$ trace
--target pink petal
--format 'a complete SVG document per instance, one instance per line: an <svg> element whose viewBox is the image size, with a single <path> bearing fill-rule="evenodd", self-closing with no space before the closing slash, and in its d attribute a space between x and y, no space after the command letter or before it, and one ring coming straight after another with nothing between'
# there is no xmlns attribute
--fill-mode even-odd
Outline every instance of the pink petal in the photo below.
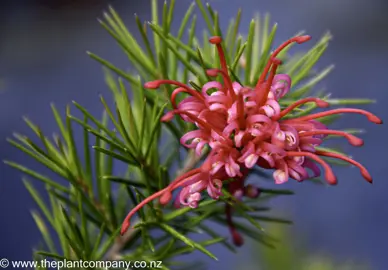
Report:
<svg viewBox="0 0 388 270"><path fill-rule="evenodd" d="M225 164L225 163L221 161L216 161L218 162L213 163L212 168L210 172L211 175L213 175L217 173Z"/></svg>
<svg viewBox="0 0 388 270"><path fill-rule="evenodd" d="M235 135L234 139L236 146L237 147L241 147L242 143L242 140L244 136L246 133L244 131L240 131Z"/></svg>
<svg viewBox="0 0 388 270"><path fill-rule="evenodd" d="M280 128L278 123L275 123L275 128L272 135L271 139L271 143L279 147L284 148L285 144L286 136L285 132L283 132Z"/></svg>
<svg viewBox="0 0 388 270"><path fill-rule="evenodd" d="M210 137L208 133L207 135L203 130L196 130L188 132L186 134L181 137L180 142L182 145L188 148L193 148L195 147L203 140L207 141L209 138ZM192 142L190 143L186 143L190 140L192 140Z"/></svg>
<svg viewBox="0 0 388 270"><path fill-rule="evenodd" d="M204 147L207 143L207 141L201 140L197 145L195 149L196 154L199 156L202 154L202 151Z"/></svg>
<svg viewBox="0 0 388 270"><path fill-rule="evenodd" d="M301 166L296 163L296 162L292 160L288 160L287 162L289 170L289 174L295 179L299 181L301 181L308 178L308 174L306 170Z"/></svg>
<svg viewBox="0 0 388 270"><path fill-rule="evenodd" d="M238 82L234 82L233 81L232 86L236 95L238 95L240 91L242 88L242 87Z"/></svg>
<svg viewBox="0 0 388 270"><path fill-rule="evenodd" d="M211 104L209 107L210 110L213 111L226 111L227 109L225 105L218 103L213 103L215 104Z"/></svg>
<svg viewBox="0 0 388 270"><path fill-rule="evenodd" d="M230 136L233 131L239 128L237 121L234 121L232 122L226 126L224 130L223 129L223 134L228 137Z"/></svg>
<svg viewBox="0 0 388 270"><path fill-rule="evenodd" d="M210 181L207 187L207 191L210 197L214 199L219 199L219 196L223 193L221 192L222 186L222 181L218 179L214 179Z"/></svg>
<svg viewBox="0 0 388 270"><path fill-rule="evenodd" d="M305 159L305 157L303 156L295 156L294 158L293 156L293 161L297 163L295 164L302 165L304 163Z"/></svg>
<svg viewBox="0 0 388 270"><path fill-rule="evenodd" d="M261 114L258 114L254 115L248 116L246 120L249 125L256 123L267 123L267 124L271 123L271 120L266 116Z"/></svg>
<svg viewBox="0 0 388 270"><path fill-rule="evenodd" d="M270 153L277 155L280 157L284 157L286 154L286 152L281 148L272 144L264 142L262 142L261 145L262 149L267 152Z"/></svg>
<svg viewBox="0 0 388 270"><path fill-rule="evenodd" d="M228 176L233 177L237 177L235 176L240 175L240 167L237 163L236 164L232 158L229 158L229 162L225 164L225 170L228 175Z"/></svg>
<svg viewBox="0 0 388 270"><path fill-rule="evenodd" d="M264 152L260 154L260 158L261 157L267 161L270 167L274 167L275 163L275 162L272 156L271 156L266 152Z"/></svg>
<svg viewBox="0 0 388 270"><path fill-rule="evenodd" d="M189 196L190 196L189 189L188 187L183 187L178 196L180 204L187 205L187 201Z"/></svg>
<svg viewBox="0 0 388 270"><path fill-rule="evenodd" d="M248 101L246 102L245 103L245 107L248 108L256 107L257 106L255 101Z"/></svg>
<svg viewBox="0 0 388 270"><path fill-rule="evenodd" d="M274 179L276 184L282 184L288 181L288 175L285 171L281 170L276 170L275 172L274 170L273 177Z"/></svg>
<svg viewBox="0 0 388 270"><path fill-rule="evenodd" d="M248 142L248 144L244 147L242 151L242 156L237 160L240 162L244 162L245 159L251 154L255 154L256 152L255 146L252 142Z"/></svg>
<svg viewBox="0 0 388 270"><path fill-rule="evenodd" d="M203 190L207 185L207 180L202 180L198 181L194 183L189 186L189 192L192 193L199 192Z"/></svg>
<svg viewBox="0 0 388 270"><path fill-rule="evenodd" d="M199 202L201 198L201 194L197 192L192 194L191 194L188 199L187 201L190 208L197 208L198 206L198 202Z"/></svg>
<svg viewBox="0 0 388 270"><path fill-rule="evenodd" d="M280 114L280 105L274 100L267 100L267 104L262 107L261 107L265 112L265 114L269 117L276 116Z"/></svg>
<svg viewBox="0 0 388 270"><path fill-rule="evenodd" d="M237 117L237 102L234 102L232 106L228 109L228 122L235 120Z"/></svg>
<svg viewBox="0 0 388 270"><path fill-rule="evenodd" d="M313 152L312 153L316 151L314 146L310 144L302 144L304 145L300 145L300 149L303 151L309 152Z"/></svg>
<svg viewBox="0 0 388 270"><path fill-rule="evenodd" d="M202 94L204 95L208 95L207 91L210 89L214 88L218 89L216 90L222 89L222 84L220 82L214 81L209 81L211 82L207 82L204 86L203 84L202 90Z"/></svg>
<svg viewBox="0 0 388 270"><path fill-rule="evenodd" d="M244 161L244 163L247 168L251 168L254 167L257 162L257 161L259 157L257 154L250 154Z"/></svg>
<svg viewBox="0 0 388 270"><path fill-rule="evenodd" d="M179 102L178 108L182 110L194 110L199 111L205 108L206 108L202 102L194 101L187 101L183 100L180 104Z"/></svg>
<svg viewBox="0 0 388 270"><path fill-rule="evenodd" d="M274 76L273 83L271 87L271 90L274 94L276 99L278 100L283 97L283 96L289 92L291 85L291 79L289 75L285 74L278 74Z"/></svg>
<svg viewBox="0 0 388 270"><path fill-rule="evenodd" d="M212 95L207 97L206 100L208 104L217 103L219 103L224 104L229 102L229 98L226 96L222 94L215 93L213 94Z"/></svg>
<svg viewBox="0 0 388 270"><path fill-rule="evenodd" d="M318 167L316 163L312 162L311 160L305 159L304 164L303 162L303 167L310 169L313 173L309 178L315 178L320 176L321 175L321 171L319 167Z"/></svg>

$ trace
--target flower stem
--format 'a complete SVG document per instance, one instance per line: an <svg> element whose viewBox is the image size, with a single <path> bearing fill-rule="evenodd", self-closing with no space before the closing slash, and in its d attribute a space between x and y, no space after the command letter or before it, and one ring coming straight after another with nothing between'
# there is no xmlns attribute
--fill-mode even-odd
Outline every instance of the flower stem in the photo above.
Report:
<svg viewBox="0 0 388 270"><path fill-rule="evenodd" d="M118 260L122 259L120 254L122 250L126 245L133 237L137 232L138 232L139 228L135 228L135 226L132 226L133 228L127 231L124 235L120 236L117 237L115 242L112 246L107 252L105 257L109 260ZM199 156L195 155L194 151L190 150L185 160L185 162L183 168L177 171L177 175L180 175L185 173L193 169L201 159L202 157L206 156L208 151L206 150ZM137 219L133 223L133 225L137 224L141 221Z"/></svg>

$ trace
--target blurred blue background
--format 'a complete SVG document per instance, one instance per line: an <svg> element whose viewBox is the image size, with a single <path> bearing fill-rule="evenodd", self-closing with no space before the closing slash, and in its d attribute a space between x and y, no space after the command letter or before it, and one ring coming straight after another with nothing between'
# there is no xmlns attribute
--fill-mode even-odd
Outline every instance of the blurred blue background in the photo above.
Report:
<svg viewBox="0 0 388 270"><path fill-rule="evenodd" d="M15 131L25 134L31 134L21 117L25 115L41 126L47 134L58 131L48 103L53 102L63 111L65 105L74 100L82 104L96 116L100 115L102 108L98 98L98 93L109 94L104 83L100 65L87 57L84 51L89 50L110 60L117 65L125 67L128 61L113 40L96 21L108 4L112 4L127 23L130 30L136 32L133 16L135 12L144 20L151 18L149 1L58 0L52 1L3 1L0 7L0 158L22 162L28 167L47 171L21 152L10 146L5 140ZM387 270L388 256L388 183L385 170L386 162L388 125L376 126L357 116L347 116L335 124L336 127L363 128L368 132L362 135L366 145L360 149L349 148L345 142L339 141L349 154L366 166L374 177L374 184L370 185L361 178L357 169L337 168L336 172L340 182L338 186L329 188L307 184L300 185L293 181L285 186L297 191L297 195L278 199L271 203L276 209L294 220L293 234L300 235L312 252L321 251L339 260L355 259L368 262L375 269ZM276 44L303 29L316 41L328 29L335 36L327 52L317 65L322 68L332 63L337 66L323 84L333 97L374 98L378 102L363 107L388 120L388 88L386 83L388 51L388 1L379 0L314 0L274 0L268 1L244 0L238 1L212 0L212 7L220 12L222 25L226 25L240 6L243 10L241 32L246 34L250 20L257 13L269 12L272 16L271 23L279 22ZM39 243L40 235L29 212L36 207L22 183L20 172L1 164L0 201L0 257L17 260L27 260L31 258L31 250ZM191 259L207 260L210 269L257 269L242 266L253 256L252 246L248 242L237 255L232 255L222 248L213 249L221 262L208 261L204 256L195 254ZM177 17L186 10L191 1L181 0L176 3ZM200 29L206 26L199 20ZM313 41L302 48L313 46Z"/></svg>

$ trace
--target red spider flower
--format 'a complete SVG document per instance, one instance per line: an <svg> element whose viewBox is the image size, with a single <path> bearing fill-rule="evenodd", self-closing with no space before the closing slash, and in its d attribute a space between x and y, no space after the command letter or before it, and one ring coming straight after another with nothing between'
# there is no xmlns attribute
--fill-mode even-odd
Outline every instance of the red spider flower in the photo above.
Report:
<svg viewBox="0 0 388 270"><path fill-rule="evenodd" d="M300 36L292 38L278 47L273 53L253 89L231 81L221 43L221 37L211 37L209 42L217 46L221 68L206 70L210 77L222 76L223 84L217 81L211 81L202 86L202 91L198 91L180 82L169 80L158 80L145 83L145 88L156 89L165 84L177 86L170 97L174 110L170 111L163 117L161 121L169 121L177 114L185 121L194 123L198 128L185 134L180 141L185 147L194 149L199 156L206 144L212 149L201 166L177 177L169 186L147 198L130 211L123 224L121 231L122 235L130 226L130 219L139 209L152 200L159 198L161 204L167 204L172 198L172 191L181 187L180 192L175 201L177 205L183 205L196 208L201 198L201 192L205 190L211 198L218 199L222 194L223 180L234 179L228 186L229 192L240 200L243 196L258 197L259 189L250 185L244 186L244 180L253 166L257 165L263 168L274 170L273 175L276 184L284 183L290 178L300 181L320 176L321 170L318 165L323 168L328 184L336 184L337 180L330 166L320 157L329 157L344 160L359 168L362 176L369 182L373 182L370 174L360 163L340 154L316 150L316 146L320 146L327 135L337 135L345 137L351 145L358 146L364 145L362 140L346 132L329 129L317 120L328 115L347 113L354 113L366 116L369 121L378 124L383 123L378 117L364 110L347 108L335 109L299 117L283 119L294 109L304 104L312 102L322 108L330 106L327 102L318 98L310 97L299 100L285 108L281 108L279 101L291 88L291 78L286 74L276 74L276 70L281 63L276 57L280 51L293 42L302 43L310 40L310 36ZM243 240L233 226L230 206L226 206L227 221L235 244L241 245ZM190 94L177 105L176 98L179 93Z"/></svg>

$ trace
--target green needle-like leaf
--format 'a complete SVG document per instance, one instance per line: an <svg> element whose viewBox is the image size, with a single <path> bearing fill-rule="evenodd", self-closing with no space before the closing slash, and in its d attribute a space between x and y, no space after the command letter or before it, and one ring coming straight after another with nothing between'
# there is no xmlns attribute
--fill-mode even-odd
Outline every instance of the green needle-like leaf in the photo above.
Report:
<svg viewBox="0 0 388 270"><path fill-rule="evenodd" d="M245 57L246 64L245 65L245 81L244 79L245 85L249 85L250 83L251 72L252 66L251 67L252 57L253 46L254 38L255 22L253 19L250 24L248 35L247 44L247 49Z"/></svg>
<svg viewBox="0 0 388 270"><path fill-rule="evenodd" d="M53 220L50 212L37 190L36 190L28 180L24 179L23 178L23 182L25 186L31 195L34 200L37 204L43 213L45 217L50 223L52 225L54 224L54 220Z"/></svg>
<svg viewBox="0 0 388 270"><path fill-rule="evenodd" d="M63 186L44 176L40 174L25 167L13 162L9 161L4 161L4 163L21 171L35 178L36 179L41 181L58 190L63 192L68 193L70 192L69 189Z"/></svg>
<svg viewBox="0 0 388 270"><path fill-rule="evenodd" d="M199 250L210 257L216 260L218 260L217 257L207 250L201 245L193 241L177 231L173 228L163 223L160 223L159 226L168 233L169 233L174 237L180 240L189 246L193 248L195 248Z"/></svg>
<svg viewBox="0 0 388 270"><path fill-rule="evenodd" d="M55 253L57 253L53 240L52 240L47 227L45 224L45 223L38 213L34 211L31 212L31 213L37 225L38 229L39 229L48 248L50 252Z"/></svg>
<svg viewBox="0 0 388 270"><path fill-rule="evenodd" d="M103 257L111 246L112 246L119 235L120 229L121 228L117 228L105 242L101 245L101 249L100 250L96 255L96 259L102 259Z"/></svg>

